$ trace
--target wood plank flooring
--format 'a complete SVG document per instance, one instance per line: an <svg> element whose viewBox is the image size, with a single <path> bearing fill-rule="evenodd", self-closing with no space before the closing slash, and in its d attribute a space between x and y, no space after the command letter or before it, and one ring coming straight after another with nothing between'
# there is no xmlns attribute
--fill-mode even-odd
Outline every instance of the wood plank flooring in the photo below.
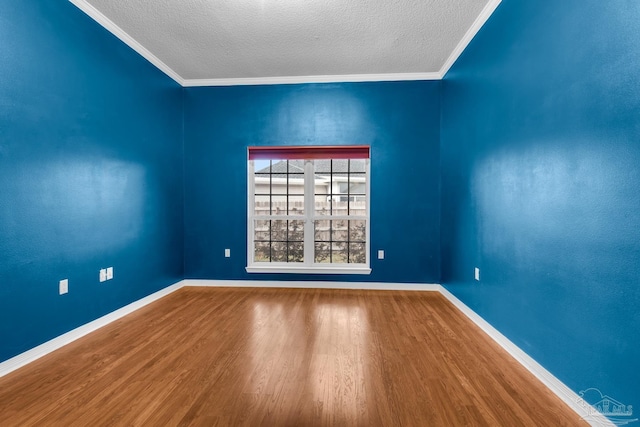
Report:
<svg viewBox="0 0 640 427"><path fill-rule="evenodd" d="M0 426L460 426L547 426L588 425L437 292L409 292L295 289L184 288L0 379Z"/></svg>

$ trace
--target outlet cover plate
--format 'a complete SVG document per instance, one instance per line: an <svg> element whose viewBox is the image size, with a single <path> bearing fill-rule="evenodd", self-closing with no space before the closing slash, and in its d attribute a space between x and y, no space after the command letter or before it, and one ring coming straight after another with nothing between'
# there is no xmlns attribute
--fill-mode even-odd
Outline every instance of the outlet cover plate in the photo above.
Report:
<svg viewBox="0 0 640 427"><path fill-rule="evenodd" d="M64 279L59 281L59 294L62 295L67 294L68 292L68 279Z"/></svg>

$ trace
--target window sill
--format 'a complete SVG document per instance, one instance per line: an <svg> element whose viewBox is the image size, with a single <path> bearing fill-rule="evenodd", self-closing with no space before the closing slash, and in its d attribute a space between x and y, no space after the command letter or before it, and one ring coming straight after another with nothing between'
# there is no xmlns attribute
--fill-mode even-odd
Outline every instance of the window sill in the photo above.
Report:
<svg viewBox="0 0 640 427"><path fill-rule="evenodd" d="M255 266L247 266L245 270L249 273L274 273L297 274L352 274L367 275L371 273L371 268L363 266L355 267L320 266L301 266L275 265L263 265Z"/></svg>

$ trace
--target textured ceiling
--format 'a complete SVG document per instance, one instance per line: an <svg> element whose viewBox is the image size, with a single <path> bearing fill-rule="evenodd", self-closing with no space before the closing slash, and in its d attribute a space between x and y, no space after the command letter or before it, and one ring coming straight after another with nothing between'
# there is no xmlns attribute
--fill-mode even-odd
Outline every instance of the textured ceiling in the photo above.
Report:
<svg viewBox="0 0 640 427"><path fill-rule="evenodd" d="M318 80L363 79L439 78L497 6L498 0L155 0L70 0L182 84L253 81L274 79L287 80Z"/></svg>

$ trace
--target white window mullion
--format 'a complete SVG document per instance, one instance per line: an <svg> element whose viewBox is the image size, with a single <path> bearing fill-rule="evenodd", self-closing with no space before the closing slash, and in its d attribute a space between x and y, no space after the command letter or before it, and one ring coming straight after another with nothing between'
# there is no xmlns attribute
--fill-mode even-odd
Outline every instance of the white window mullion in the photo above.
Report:
<svg viewBox="0 0 640 427"><path fill-rule="evenodd" d="M314 255L314 226L315 204L315 190L314 165L312 160L305 160L304 178L304 198L305 212L304 235L304 262L305 266L309 266L313 265Z"/></svg>
<svg viewBox="0 0 640 427"><path fill-rule="evenodd" d="M248 163L248 193L250 196L248 199L248 209L247 244L247 260L249 265L254 264L254 228L255 226L254 222L255 205L255 170L254 161L250 160Z"/></svg>
<svg viewBox="0 0 640 427"><path fill-rule="evenodd" d="M319 220L322 219L338 221L339 220L345 221L350 220L358 220L367 221L368 217L364 215L350 215L352 216L344 215L322 215L324 216L319 216L315 218Z"/></svg>
<svg viewBox="0 0 640 427"><path fill-rule="evenodd" d="M278 220L283 221L290 220L288 221L297 220L304 221L307 217L303 215L257 215L253 217L254 222L256 220L273 220L271 221Z"/></svg>
<svg viewBox="0 0 640 427"><path fill-rule="evenodd" d="M366 265L369 266L370 264L370 251L371 253L370 244L370 210L371 190L370 192L371 184L370 163L370 159L365 159L366 183L366 189L365 187L366 195L365 201L366 209L366 243L365 247L366 261Z"/></svg>

